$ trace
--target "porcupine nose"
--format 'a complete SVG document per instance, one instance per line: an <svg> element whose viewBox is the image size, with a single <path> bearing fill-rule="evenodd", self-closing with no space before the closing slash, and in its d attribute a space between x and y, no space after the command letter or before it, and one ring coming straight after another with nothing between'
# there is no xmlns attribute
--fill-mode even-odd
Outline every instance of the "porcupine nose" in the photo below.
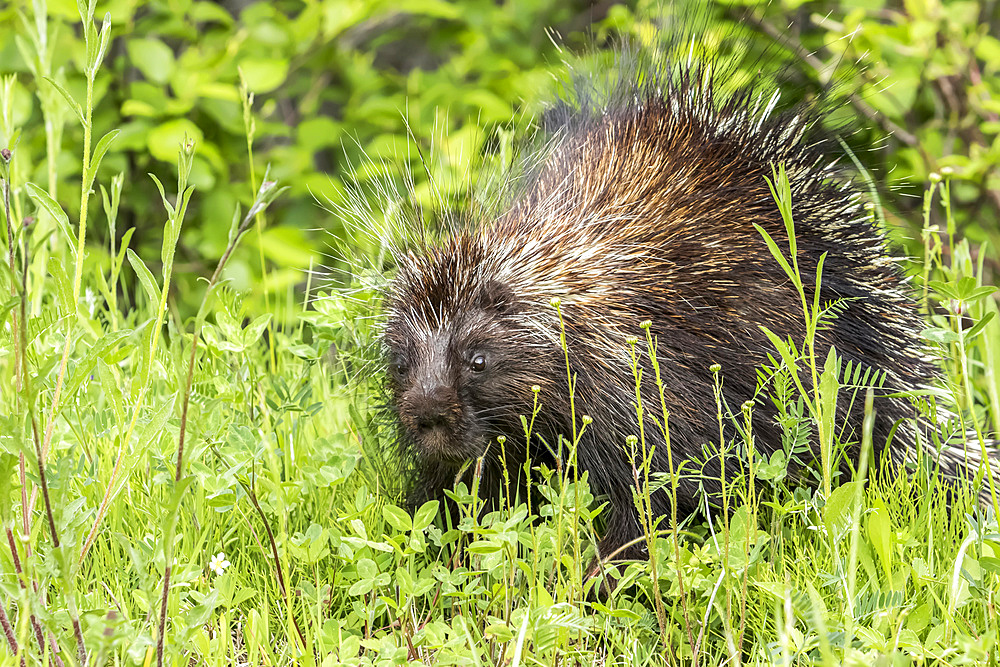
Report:
<svg viewBox="0 0 1000 667"><path fill-rule="evenodd" d="M450 427L454 426L458 404L458 397L453 388L441 384L430 387L421 386L408 393L406 400L411 423L414 430L418 432L425 432L441 427Z"/></svg>

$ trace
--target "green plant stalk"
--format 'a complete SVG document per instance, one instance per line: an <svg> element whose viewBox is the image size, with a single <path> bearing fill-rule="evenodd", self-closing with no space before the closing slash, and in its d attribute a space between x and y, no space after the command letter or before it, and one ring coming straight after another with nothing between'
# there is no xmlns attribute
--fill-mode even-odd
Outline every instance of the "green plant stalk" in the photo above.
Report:
<svg viewBox="0 0 1000 667"><path fill-rule="evenodd" d="M23 239L19 309L20 313L19 323L20 329L17 339L21 347L20 354L21 366L20 371L22 395L18 398L25 403L31 426L32 440L36 448L36 458L38 445L38 427L35 415L35 393L31 391L30 380L26 367L28 331L27 326L27 295L28 245L26 236L22 234ZM29 612L31 624L34 628L40 652L44 655L46 647L40 623L33 612ZM23 450L18 458L22 483L21 488L22 507L26 506L28 501L26 493L27 485L23 480L26 473L25 456ZM78 615L72 608L70 614L78 641L79 652L84 658ZM16 570L20 574L21 569L13 534L8 530L8 537ZM48 636L52 655L58 667L63 667L63 662L55 645L51 632ZM52 520L48 493L44 497L52 531L54 544L58 550L58 540ZM22 512L23 524L26 532L30 526L28 513ZM32 577L31 581L33 593L40 595L37 580ZM71 589L67 593L68 606L76 603ZM29 589L22 576L19 581L22 592L27 593ZM31 557L30 541L25 540L25 557ZM39 595L38 600L44 607L44 598ZM39 467L41 479L43 470ZM28 598L29 605L34 601ZM25 647L28 642L21 642Z"/></svg>
<svg viewBox="0 0 1000 667"><path fill-rule="evenodd" d="M88 70L87 78L84 132L84 143L81 182L82 189L73 288L73 307L76 308L81 290L88 213L89 195L88 181L90 168L90 156L92 135L93 88L96 71ZM48 453L53 433L56 416L58 412L60 395L71 349L75 339L72 335L72 328L75 321L75 313L66 313L66 336L44 438L40 452L43 458ZM34 494L29 507L29 514L34 502Z"/></svg>
<svg viewBox="0 0 1000 667"><path fill-rule="evenodd" d="M726 472L725 468L726 450L722 409L721 380L719 374L722 367L718 364L713 364L710 368L713 375L713 390L716 406L716 417L719 429L720 480L723 509L723 538L724 542L723 563L723 569L724 573L729 573L729 561L730 529L728 496L726 490ZM731 631L731 589L727 585L726 592L723 623L727 633Z"/></svg>
<svg viewBox="0 0 1000 667"><path fill-rule="evenodd" d="M167 298L169 292L173 265L171 252L170 260L164 264L163 273L164 281L155 318L151 326L150 341L148 353L150 362L143 376L141 385L127 430L121 440L114 467L101 503L91 529L81 551L79 562L82 563L93 543L111 500L118 493L116 488L121 472L121 466L151 382L149 370L152 366L163 324ZM178 206L172 211L167 224L169 229L173 224L177 226L177 237L183 223L191 190L187 185L187 176L189 165L187 170L182 163L186 159L190 162L194 149L193 143L189 143L181 152L179 159Z"/></svg>
<svg viewBox="0 0 1000 667"><path fill-rule="evenodd" d="M921 269L922 275L922 283L921 310L924 315L929 315L931 311L929 296L929 286L931 269L935 252L932 247L932 240L937 238L932 232L930 222L933 198L937 185L937 181L932 180L930 187L925 191L923 201L922 228L921 233L924 252L923 264Z"/></svg>
<svg viewBox="0 0 1000 667"><path fill-rule="evenodd" d="M255 173L255 167L253 155L253 143L256 127L252 109L254 94L248 90L241 71L240 73L240 95L243 108L244 127L252 192L256 195L258 188ZM264 253L263 230L264 220L263 211L258 211L255 219L258 250L266 312L271 312L270 299L269 274ZM271 320L267 323L270 368L272 373L276 372L277 363L274 342L275 337Z"/></svg>
<svg viewBox="0 0 1000 667"><path fill-rule="evenodd" d="M576 461L577 449L581 433L577 433L576 426L576 380L569 362L569 344L566 339L566 323L563 319L561 304L559 297L552 299L552 307L556 309L556 314L559 318L559 344L563 352L563 358L566 364L566 382L569 387L569 412L570 426L573 432L572 446L569 453L569 465L572 470L575 511L579 512L580 502L580 479ZM579 564L580 560L580 546L579 521L573 521L570 531L573 536L573 562ZM556 533L562 535L562 519L564 512L560 511ZM570 585L575 588L578 577L574 577ZM562 505L562 493L558 503ZM571 474L568 469L564 474Z"/></svg>
<svg viewBox="0 0 1000 667"><path fill-rule="evenodd" d="M756 455L752 427L752 413L753 403L749 401L744 405L742 410L745 422L745 429L747 441L749 480L749 499L751 520L749 526L757 527L759 519L757 498L755 488L755 478L756 472L754 468ZM741 594L741 611L740 628L736 645L736 656L742 656L746 622L746 605L748 593L749 567L745 567L743 572ZM750 546L750 530L747 530L745 552L749 554Z"/></svg>
<svg viewBox="0 0 1000 667"><path fill-rule="evenodd" d="M854 602L856 594L861 520L868 468L868 462L872 444L872 435L875 415L874 406L874 393L870 386L866 392L862 433L862 441L857 478L859 483L852 511L851 539L848 557L846 603L847 609L845 629L846 638L850 642L855 636L855 615Z"/></svg>
<svg viewBox="0 0 1000 667"><path fill-rule="evenodd" d="M65 377L70 351L75 339L72 332L81 289L87 225L87 206L89 199L89 181L94 80L97 68L95 63L88 63L87 76L86 103L84 109L84 144L81 183L81 206L76 253L76 261L73 286L73 313L66 313L66 325L65 340L48 420L43 441L39 442L37 425L32 421L40 484L54 547L59 550L60 544L52 513L45 475L45 457L49 450L59 403L60 395ZM84 647L78 614L76 610L75 596L71 585L65 592L68 610L78 645L78 659L81 665L86 665L87 655ZM24 513L25 526L30 529L30 519L39 489L34 487ZM72 578L76 573L64 573L67 578ZM24 301L27 297L26 293L22 298L22 320ZM25 276L27 268L27 257L25 257Z"/></svg>
<svg viewBox="0 0 1000 667"><path fill-rule="evenodd" d="M183 476L183 458L190 400L192 390L198 343L207 314L207 308L223 270L242 237L251 224L255 211L258 215L283 190L275 188L273 182L265 182L257 193L257 198L238 228L230 233L230 240L210 279L197 314L187 368L178 439L174 485L179 485ZM170 516L166 521L167 531L164 539L165 565L157 643L157 666L162 667L169 586L172 568L171 548L173 540L174 518ZM160 304L161 315L169 282L170 267L165 267L165 283ZM181 178L178 190L183 193L186 189L186 169L182 166L180 170ZM279 583L284 587L280 566L275 552ZM295 622L304 650L308 646L302 633ZM286 605L291 619L291 602L286 593ZM269 526L265 523L269 538L273 539Z"/></svg>
<svg viewBox="0 0 1000 667"><path fill-rule="evenodd" d="M10 197L11 187L10 180L12 171L10 167L13 156L12 152L8 158L0 158L0 181L2 181L2 195L8 244L8 262L11 278L10 292L12 297L18 295L14 278L17 274L15 267L15 240L11 215ZM18 313L14 312L11 330L12 345L14 350L14 388L18 401L22 400L22 392L26 370L24 360L25 355L23 318L24 312L23 301L27 296L21 295L22 306L19 310L21 322L18 321ZM18 465L22 507L28 507L28 495L27 471L25 455L21 450ZM22 511L22 529L24 534L30 534L30 514ZM11 94L4 94L4 116L9 116L7 107L11 102Z"/></svg>
<svg viewBox="0 0 1000 667"><path fill-rule="evenodd" d="M772 166L772 180L765 177L773 198L778 206L788 236L790 264L782 258L770 235L758 225L754 225L768 242L769 248L779 262L798 292L806 328L805 345L808 350L807 360L811 377L813 398L811 402L795 372L793 377L806 400L816 422L820 449L824 494L828 499L832 491L832 447L833 433L827 433L820 392L815 350L815 337L819 318L820 280L825 253L821 257L816 270L816 286L813 309L810 310L797 260L797 244L795 236L790 187L784 163L780 163L776 169Z"/></svg>
<svg viewBox="0 0 1000 667"><path fill-rule="evenodd" d="M665 395L665 386L662 379L655 343L651 334L652 321L646 320L639 325L645 332L647 347L654 373L654 379L659 395L662 419L662 428L668 463L668 471L670 476L672 500L671 507L671 531L681 604L687 634L695 667L699 665L699 646L694 637L689 615L687 594L684 581L680 556L679 535L677 516L679 472L674 468L669 430L669 411L667 407ZM654 578L654 588L659 598L659 586L656 574L656 554L651 495L649 491L649 471L652 455L652 449L644 466L646 479L645 498L647 504L648 540L652 570ZM666 646L666 635L663 639Z"/></svg>
<svg viewBox="0 0 1000 667"><path fill-rule="evenodd" d="M578 514L580 510L579 483L579 476L577 456L579 443L586 426L585 422L578 433L575 418L575 378L571 369L565 323L561 311L561 304L557 298L553 302L558 316L560 327L560 343L563 351L569 390L570 410L572 434L572 445L570 453L569 462L572 471L574 486L574 511L577 515L571 526L571 532L573 539L574 563L579 564L581 559ZM575 586L580 577L573 577L571 586ZM582 580L580 582L582 588Z"/></svg>
<svg viewBox="0 0 1000 667"><path fill-rule="evenodd" d="M649 462L646 449L644 422L644 411L641 392L642 380L642 371L635 348L638 340L631 336L628 340L635 388L636 411L639 428L639 437L632 442L632 463L635 486L635 504L645 535L651 568L652 586L655 610L660 633L660 641L665 647L668 640L665 611L659 586L655 543L655 539L648 518L650 512L647 502L649 498L648 474ZM638 469L635 464L635 444L640 444L642 451L642 458ZM646 470L644 489L639 477L640 469ZM609 554L608 559L615 554Z"/></svg>
<svg viewBox="0 0 1000 667"><path fill-rule="evenodd" d="M982 456L980 460L980 473L984 474L989 486L991 499L993 504L994 516L1000 516L1000 505L994 480L994 470L990 463L988 451L979 421L975 413L975 401L969 375L968 359L966 346L965 332L962 326L960 313L964 309L960 306L955 316L955 326L958 337L958 343L960 370L964 392L964 396ZM968 460L967 449L966 445L966 460Z"/></svg>
<svg viewBox="0 0 1000 667"><path fill-rule="evenodd" d="M8 263L11 278L10 293L12 297L17 297L15 258L15 235L11 209L11 178L14 153L10 148L4 147L6 154L0 158L0 183L7 239ZM14 353L14 390L18 401L22 400L21 394L25 376L24 359L24 351L21 339L23 335L18 319L19 315L23 319L24 307L12 313L11 340ZM2 118L4 127L10 132L13 98L13 85L16 79L12 76L3 79L3 99ZM19 454L19 475L22 508L28 506L28 494L27 471L25 455L22 450ZM28 534L30 525L28 513L22 512L22 527L24 534ZM22 300L26 297L21 295Z"/></svg>
<svg viewBox="0 0 1000 667"><path fill-rule="evenodd" d="M1 157L3 174L2 183L2 193L9 252L9 263L12 279L11 290L12 296L16 294L13 279L14 273L14 255L13 250L14 244L10 214L9 159ZM21 377L20 348L19 337L21 330L20 323L15 319L12 323L11 329L14 352L16 394L20 396ZM6 611L6 605L0 602L0 622L12 653L19 656L19 647L18 642ZM25 664L25 656L20 656L21 665ZM20 461L24 462L24 454L20 453ZM8 103L6 94L3 102ZM23 464L22 466L22 479L24 479ZM24 296L21 300L23 305ZM6 518L4 524L6 528ZM24 485L22 481L22 490Z"/></svg>
<svg viewBox="0 0 1000 667"><path fill-rule="evenodd" d="M526 501L529 517L532 513L531 486L531 448L531 438L533 431L533 426L541 407L538 400L540 389L539 385L532 385L533 397L533 406L531 419L527 423L525 430L525 455L526 459L523 467L526 489ZM533 571L537 572L540 568L540 559L538 547L538 534L533 525L531 529L532 541ZM532 590L532 596L536 593Z"/></svg>
<svg viewBox="0 0 1000 667"><path fill-rule="evenodd" d="M38 89L37 94L40 104L45 134L46 158L47 192L53 200L57 200L58 187L57 162L64 127L63 112L59 104L58 97L52 87ZM39 81L52 76L52 51L49 45L47 4L43 1L34 4L35 19L34 42L37 58L37 70L32 67L35 78ZM37 275L43 276L47 275L47 267L50 257L47 248L38 248L40 252L36 252ZM35 316L41 311L43 290L36 290L32 304L32 312ZM58 33L58 27L53 33L54 38Z"/></svg>

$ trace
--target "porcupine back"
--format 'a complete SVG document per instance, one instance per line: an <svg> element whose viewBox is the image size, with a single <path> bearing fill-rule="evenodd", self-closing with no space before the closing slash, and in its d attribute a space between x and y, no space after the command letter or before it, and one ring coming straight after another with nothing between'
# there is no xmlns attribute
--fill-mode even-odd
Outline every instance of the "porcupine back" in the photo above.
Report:
<svg viewBox="0 0 1000 667"><path fill-rule="evenodd" d="M640 322L651 321L669 411L670 445L675 465L697 461L680 479L678 505L682 514L694 511L720 490L720 459L704 456L704 445L718 440L711 364L722 364L723 397L730 407L755 397L757 370L773 349L760 325L802 344L805 332L799 296L753 225L758 224L786 249L788 236L766 180L776 165L785 164L790 185L800 268L810 302L818 259L825 252L821 301L842 300L839 315L817 333L817 356L822 359L832 344L844 360L886 373L872 434L876 469L895 423L916 416L908 400L887 393L921 388L937 374L917 336L923 325L902 274L856 188L838 170L833 142L823 136L815 107L776 112L778 94L751 86L731 95L720 94L712 65L687 62L640 67L625 58L614 83L601 89L585 78L547 118L548 147L507 207L492 220L460 232L433 248L400 256L400 268L387 297L386 349L396 370L389 381L403 441L418 460L414 502L436 496L452 483L458 463L485 453L482 489L494 497L502 485L496 436L504 436L508 470L515 471L528 452L535 463L551 459L551 445L573 432L568 384L554 299L558 299L575 383L575 414L591 416L576 454L594 492L610 498L610 516L601 552L606 554L642 535L632 501L634 474L624 443L639 432L628 336L644 337ZM781 447L781 434L771 402L758 399L753 422L756 447L765 457ZM852 458L861 438L862 401L840 400L836 422ZM915 455L917 424L907 420L896 430L888 455L897 464ZM654 472L667 470L667 450L652 417L644 428ZM533 384L538 386L542 409L535 421L532 444L525 445L520 415L531 414ZM644 359L643 403L658 414L659 401L648 359ZM957 450L943 453L941 467L953 474L964 456ZM663 491L653 493L654 512L668 513L670 500Z"/></svg>

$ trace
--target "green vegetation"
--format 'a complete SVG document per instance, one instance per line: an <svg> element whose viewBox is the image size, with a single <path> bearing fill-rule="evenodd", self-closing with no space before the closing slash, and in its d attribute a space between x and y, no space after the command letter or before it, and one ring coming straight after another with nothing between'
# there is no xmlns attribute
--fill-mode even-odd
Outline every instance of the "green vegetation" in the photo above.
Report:
<svg viewBox="0 0 1000 667"><path fill-rule="evenodd" d="M512 135L535 115L588 28L599 47L623 34L647 44L653 31L644 11L537 0L502 6L486 0L366 3L343 0L258 2L16 0L0 8L0 478L0 665L579 664L1000 664L1000 541L995 488L989 513L961 493L945 504L938 480L921 465L879 483L830 479L840 444L829 420L835 400L862 400L872 377L776 333L770 385L781 403L787 450L766 460L755 452L746 404L731 416L719 405L720 447L741 450L748 468L715 515L685 524L645 516L652 562L618 564L619 594L601 598L587 572L601 509L572 465L539 472L541 503L482 516L469 488L455 489L465 515L457 526L436 526L433 503L407 514L393 495L399 480L384 468L388 440L372 407L364 345L372 340L367 276L326 253L330 244L377 264L379 247L312 199L342 207L371 190L403 188L410 173L417 203L462 196L482 165L505 159ZM791 66L776 76L794 95L814 95L828 78L844 79L845 115L864 119L845 139L881 204L872 210L906 246L929 319L926 337L945 360L944 380L922 400L954 411L958 427L983 441L1000 429L1000 335L994 289L1000 210L1000 31L996 2L851 2L849 7L787 0L756 11L755 39L726 40L731 10L711 8L705 41L745 63L764 50ZM785 476L785 463L814 431L824 450L815 488L796 488ZM877 156L866 149L881 132L865 125L873 108L875 124L896 131ZM803 314L815 332L826 305L803 300ZM776 173L774 192L790 227L795 213ZM796 281L794 248L771 246ZM348 293L308 272L323 262ZM654 353L656 340L634 341L635 358ZM639 434L630 445L640 470L645 443ZM371 198L371 215L392 217Z"/></svg>

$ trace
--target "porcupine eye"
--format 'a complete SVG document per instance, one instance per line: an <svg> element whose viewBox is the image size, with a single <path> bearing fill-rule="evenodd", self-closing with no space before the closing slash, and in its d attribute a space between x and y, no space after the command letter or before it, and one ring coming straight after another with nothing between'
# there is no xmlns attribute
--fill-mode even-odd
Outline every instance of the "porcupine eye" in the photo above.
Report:
<svg viewBox="0 0 1000 667"><path fill-rule="evenodd" d="M471 362L470 367L474 372L479 373L483 372L486 368L486 356L482 354L478 354L473 357Z"/></svg>

